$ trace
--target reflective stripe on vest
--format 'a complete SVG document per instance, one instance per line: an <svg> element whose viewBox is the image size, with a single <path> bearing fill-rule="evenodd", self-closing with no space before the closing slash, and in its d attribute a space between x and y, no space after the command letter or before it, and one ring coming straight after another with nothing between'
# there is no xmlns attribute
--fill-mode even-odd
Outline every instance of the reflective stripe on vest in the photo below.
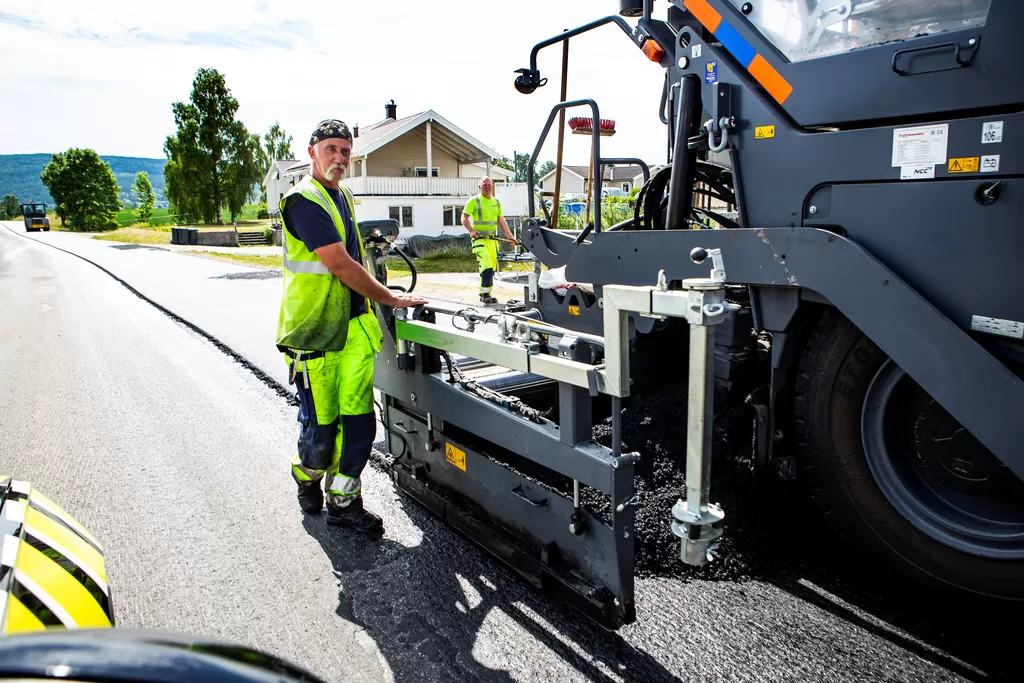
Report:
<svg viewBox="0 0 1024 683"><path fill-rule="evenodd" d="M341 238L341 246L345 248L347 228L343 212L320 184L310 176L306 176L280 200L283 229L283 292L276 342L280 346L307 351L341 351L345 346L351 314L351 292L345 284L333 275L315 253L307 248L303 242L292 234L285 216L285 205L293 195L298 194L322 208L330 217ZM355 222L355 214L352 197L344 187L340 189L352 220L360 258L364 258L365 252Z"/></svg>
<svg viewBox="0 0 1024 683"><path fill-rule="evenodd" d="M283 262L284 268L293 273L323 275L330 275L330 271L322 261L297 261L289 259L287 253L287 249L285 246L284 251Z"/></svg>
<svg viewBox="0 0 1024 683"><path fill-rule="evenodd" d="M475 198L476 210L476 216L473 227L479 232L497 232L498 221L483 221L481 198L478 194ZM478 229L481 226L491 226L483 230Z"/></svg>

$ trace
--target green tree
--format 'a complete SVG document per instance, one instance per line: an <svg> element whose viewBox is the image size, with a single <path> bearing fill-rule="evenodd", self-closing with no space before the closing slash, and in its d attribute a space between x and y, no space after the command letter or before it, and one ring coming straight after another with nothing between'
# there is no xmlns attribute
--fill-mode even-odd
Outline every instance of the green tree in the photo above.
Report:
<svg viewBox="0 0 1024 683"><path fill-rule="evenodd" d="M282 129L279 123L275 122L263 137L263 145L259 159L263 175L269 168L270 164L276 160L294 159L295 157L292 147L293 138ZM261 187L260 202L267 204L266 187Z"/></svg>
<svg viewBox="0 0 1024 683"><path fill-rule="evenodd" d="M513 161L504 156L497 159L492 159L491 164L507 170L514 171L515 169L513 163Z"/></svg>
<svg viewBox="0 0 1024 683"><path fill-rule="evenodd" d="M528 181L528 170L530 158L530 154L524 153L515 155L514 168L509 169L515 171L515 182L519 182L524 183ZM555 164L551 161L546 161L538 167L534 166L534 178L536 184L541 177L554 168Z"/></svg>
<svg viewBox="0 0 1024 683"><path fill-rule="evenodd" d="M152 220L153 208L155 201L155 194L147 172L141 171L137 172L135 182L132 190L135 202L138 208L138 218L139 222L148 223Z"/></svg>
<svg viewBox="0 0 1024 683"><path fill-rule="evenodd" d="M293 138L284 131L280 126L278 122L275 122L264 136L264 148L268 162L276 160L294 159L295 157L292 147Z"/></svg>
<svg viewBox="0 0 1024 683"><path fill-rule="evenodd" d="M202 218L206 223L222 222L221 209L226 206L230 209L240 193L237 183L255 176L255 172L238 167L262 160L249 153L251 138L240 122L235 119L239 104L226 85L224 77L217 70L200 68L196 73L189 103L175 102L172 108L178 131L176 135L168 137L164 147L168 160L165 170L168 197L177 213L193 218ZM256 136L256 150L260 149L259 140Z"/></svg>
<svg viewBox="0 0 1024 683"><path fill-rule="evenodd" d="M63 223L66 215L67 223L73 230L87 231L117 228L116 214L120 207L119 188L115 177L108 164L93 150L73 148L61 154L54 155L41 174L41 178L58 205L58 211Z"/></svg>
<svg viewBox="0 0 1024 683"><path fill-rule="evenodd" d="M232 128L231 143L229 148L231 163L226 166L222 179L224 195L232 220L236 220L242 209L255 195L254 189L263 177L267 167L262 162L265 152L258 134L249 133L241 122L236 121Z"/></svg>
<svg viewBox="0 0 1024 683"><path fill-rule="evenodd" d="M8 194L3 197L2 206L0 209L0 219L13 219L17 217L21 214L21 210L20 205L16 196L12 194Z"/></svg>
<svg viewBox="0 0 1024 683"><path fill-rule="evenodd" d="M71 177L64 172L67 167L67 157L65 153L52 154L51 160L43 169L40 176L42 181L47 187L50 194L54 201L56 214L60 217L62 227L66 225L67 216L66 199L68 193L71 189Z"/></svg>

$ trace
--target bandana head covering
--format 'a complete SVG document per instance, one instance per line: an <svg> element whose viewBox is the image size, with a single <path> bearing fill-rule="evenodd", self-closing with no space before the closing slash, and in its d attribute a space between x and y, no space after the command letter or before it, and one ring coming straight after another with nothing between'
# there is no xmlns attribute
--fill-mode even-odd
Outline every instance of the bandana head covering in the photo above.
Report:
<svg viewBox="0 0 1024 683"><path fill-rule="evenodd" d="M320 142L332 138L338 138L345 139L351 142L353 138L349 128L343 121L336 119L327 119L320 122L312 134L310 140L310 145L315 145Z"/></svg>

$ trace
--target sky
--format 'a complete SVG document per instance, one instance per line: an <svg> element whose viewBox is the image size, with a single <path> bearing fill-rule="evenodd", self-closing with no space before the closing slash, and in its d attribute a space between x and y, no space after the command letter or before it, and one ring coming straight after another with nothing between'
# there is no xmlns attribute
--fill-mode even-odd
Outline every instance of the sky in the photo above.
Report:
<svg viewBox="0 0 1024 683"><path fill-rule="evenodd" d="M0 0L0 91L4 105L0 125L0 154L54 152L73 147L89 147L101 154L162 158L164 139L175 132L171 103L188 100L196 70L205 67L220 70L240 106L237 117L252 131L262 133L276 121L296 140L293 149L302 159L309 135L320 119L331 117L366 126L384 118L384 104L394 99L400 117L431 109L504 156L533 150L551 107L558 101L562 49L555 45L540 52L539 67L550 83L527 97L513 89L514 70L527 66L534 43L619 10L617 0L466 0L337 2L226 0L141 2L137 0ZM591 97L597 101L602 117L616 120L617 134L602 139L602 156L638 156L653 164L665 162L665 128L657 116L664 71L646 58L615 25L607 25L570 41L568 99ZM564 164L589 164L589 138L566 133ZM553 130L539 160L554 159L557 133ZM657 0L655 16L664 16L668 2ZM583 108L570 115L590 115Z"/></svg>

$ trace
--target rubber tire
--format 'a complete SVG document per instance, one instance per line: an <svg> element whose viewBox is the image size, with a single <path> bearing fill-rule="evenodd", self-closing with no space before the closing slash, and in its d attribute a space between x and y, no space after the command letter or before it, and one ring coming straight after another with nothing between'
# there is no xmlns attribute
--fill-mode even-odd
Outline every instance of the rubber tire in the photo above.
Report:
<svg viewBox="0 0 1024 683"><path fill-rule="evenodd" d="M962 553L935 541L918 530L894 509L876 484L865 457L861 434L861 411L864 398L872 379L889 358L843 315L829 309L809 339L802 354L794 390L794 427L799 441L805 478L842 546L865 551L869 560L880 559L918 580L922 579L961 594L965 592L1012 600L1024 600L1024 562L993 560Z"/></svg>

